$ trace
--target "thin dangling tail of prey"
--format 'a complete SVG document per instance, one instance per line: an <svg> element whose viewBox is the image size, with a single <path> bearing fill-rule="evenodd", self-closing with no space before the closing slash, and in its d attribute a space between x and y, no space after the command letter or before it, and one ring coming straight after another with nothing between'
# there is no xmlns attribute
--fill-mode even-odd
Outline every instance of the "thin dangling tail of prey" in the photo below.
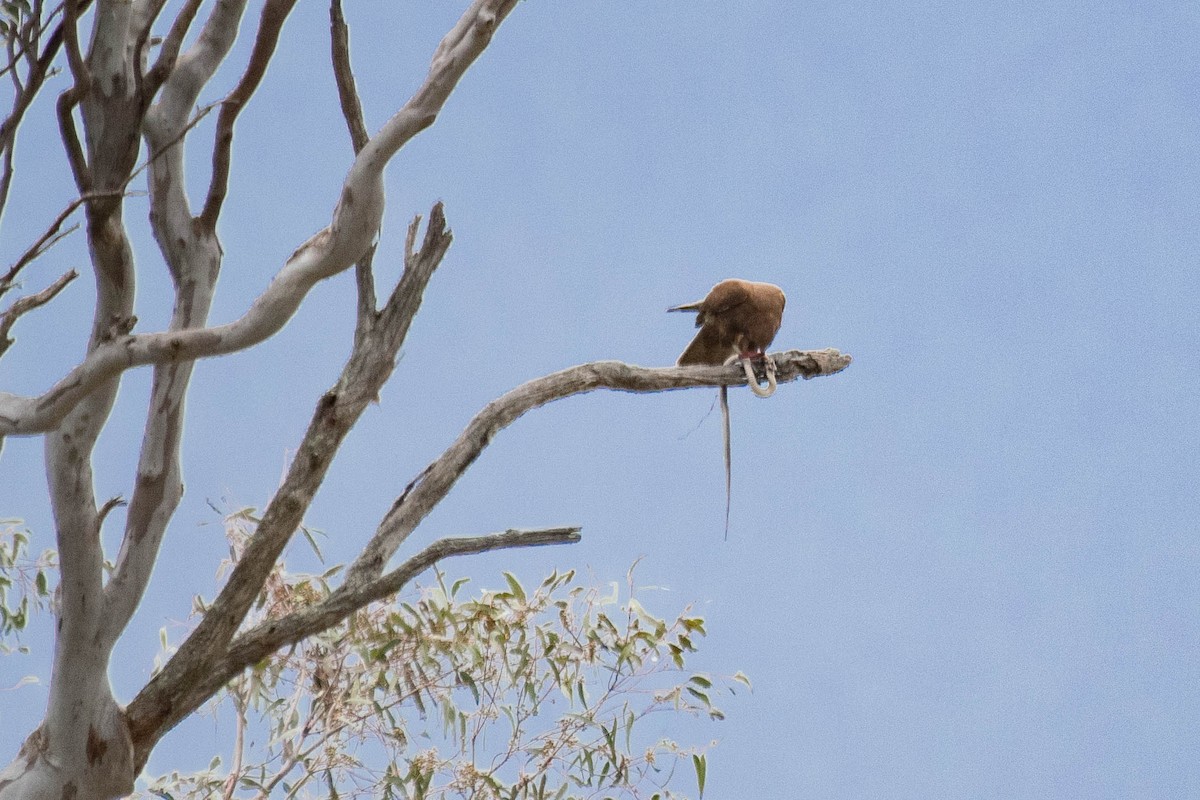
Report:
<svg viewBox="0 0 1200 800"><path fill-rule="evenodd" d="M728 402L728 390L726 386L720 386L719 394L723 423L723 434L724 460L726 484L726 500L725 517L724 540L727 541L730 521L731 495L731 443L730 414Z"/></svg>
<svg viewBox="0 0 1200 800"><path fill-rule="evenodd" d="M723 429L723 449L726 484L726 500L725 517L724 540L727 541L730 521L731 499L731 418L728 400L728 386L722 385L719 389L719 397L722 415ZM737 361L739 357L735 354L726 359L725 364L728 365Z"/></svg>

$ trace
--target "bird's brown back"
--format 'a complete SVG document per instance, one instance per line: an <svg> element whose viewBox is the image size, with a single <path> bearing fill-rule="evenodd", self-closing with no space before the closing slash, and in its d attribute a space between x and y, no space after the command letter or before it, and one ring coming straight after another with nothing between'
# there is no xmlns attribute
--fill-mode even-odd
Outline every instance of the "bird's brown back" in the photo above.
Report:
<svg viewBox="0 0 1200 800"><path fill-rule="evenodd" d="M696 325L701 329L677 361L678 365L701 364L723 364L730 356L745 352L762 352L771 344L781 324L786 299L782 290L773 284L735 279L729 279L716 284L702 301L677 307L670 310L693 310L697 312Z"/></svg>

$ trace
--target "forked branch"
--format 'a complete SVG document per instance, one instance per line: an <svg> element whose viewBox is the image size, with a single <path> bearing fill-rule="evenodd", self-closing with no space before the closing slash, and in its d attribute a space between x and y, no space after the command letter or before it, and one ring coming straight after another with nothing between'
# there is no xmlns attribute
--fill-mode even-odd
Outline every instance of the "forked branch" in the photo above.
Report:
<svg viewBox="0 0 1200 800"><path fill-rule="evenodd" d="M245 668L259 662L279 649L331 628L368 604L395 594L420 574L446 558L504 549L576 543L581 540L579 527L561 527L541 530L512 530L484 536L441 539L430 545L396 569L369 584L353 589L343 586L322 602L277 619L264 622L234 639L225 652L214 658L211 653L194 653L189 657L198 662L195 680L178 686L166 714L153 717L155 728L145 727L146 719L141 716L148 704L144 702L145 691L132 702L128 710L134 732L135 758L139 766L155 742L178 722L187 716Z"/></svg>
<svg viewBox="0 0 1200 800"><path fill-rule="evenodd" d="M130 722L135 740L149 743L175 723L181 695L194 696L192 687L207 685L205 677L226 649L287 542L292 538L345 438L391 374L395 358L421 302L426 287L451 242L440 204L434 206L420 252L411 249L416 236L410 235L404 271L396 289L366 336L356 340L351 356L334 386L319 399L309 426L280 488L267 506L257 529L208 613L159 674L150 682L129 707ZM409 232L415 234L416 222Z"/></svg>
<svg viewBox="0 0 1200 800"><path fill-rule="evenodd" d="M0 314L0 358L14 341L8 337L8 333L19 317L28 312L51 301L69 283L78 276L78 272L71 270L64 274L44 289L34 294L22 297L15 301L10 308Z"/></svg>

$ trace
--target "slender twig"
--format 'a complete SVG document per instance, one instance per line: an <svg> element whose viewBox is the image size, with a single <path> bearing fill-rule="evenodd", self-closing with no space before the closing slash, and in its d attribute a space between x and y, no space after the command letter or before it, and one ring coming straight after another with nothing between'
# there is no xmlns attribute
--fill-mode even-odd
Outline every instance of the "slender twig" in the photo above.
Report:
<svg viewBox="0 0 1200 800"><path fill-rule="evenodd" d="M212 161L212 175L207 197L198 219L207 230L214 230L228 189L234 125L238 116L261 82L275 50L282 27L297 0L267 0L262 10L259 30L245 71L238 85L222 103L217 123Z"/></svg>
<svg viewBox="0 0 1200 800"><path fill-rule="evenodd" d="M167 4L167 0L145 0L135 5L135 9L140 10L140 14L135 15L131 20L131 29L137 38L139 45L147 39L156 21ZM135 53L141 51L139 46Z"/></svg>
<svg viewBox="0 0 1200 800"><path fill-rule="evenodd" d="M86 93L91 87L91 76L86 64L78 38L78 19L84 5L76 0L67 0L64 4L64 40L66 47L69 67L75 82L75 88L81 95Z"/></svg>
<svg viewBox="0 0 1200 800"><path fill-rule="evenodd" d="M304 739L308 737L316 726L318 720L316 702L309 704L309 709L302 727L292 739L292 753L284 758L271 780L267 781L257 797L269 798L276 787L287 777L289 773L311 753L294 744L296 742L302 745ZM288 796L294 794L308 779L312 775L311 771L307 770L305 774L298 781L293 782L291 791ZM293 694L289 716L294 713L303 696L303 692L297 691Z"/></svg>
<svg viewBox="0 0 1200 800"><path fill-rule="evenodd" d="M20 36L22 44L22 52L18 54L24 59L29 70L35 69L37 65L37 50L39 46L42 33L47 29L58 12L62 7L60 3L50 14L43 17L44 7L44 0L34 0L31 11L23 24Z"/></svg>
<svg viewBox="0 0 1200 800"><path fill-rule="evenodd" d="M202 3L202 0L187 0L172 25L160 48L158 58L145 77L143 85L146 97L153 96L174 68L184 39ZM144 33L148 35L148 30Z"/></svg>
<svg viewBox="0 0 1200 800"><path fill-rule="evenodd" d="M77 188L81 195L92 192L92 178L85 154L78 135L73 115L74 109L82 95L80 88L76 86L63 92L59 97L56 105L61 137Z"/></svg>
<svg viewBox="0 0 1200 800"><path fill-rule="evenodd" d="M364 339L377 318L377 300L373 270L373 260L377 247L373 245L368 251L355 265L356 295L357 299L356 310L355 342Z"/></svg>
<svg viewBox="0 0 1200 800"><path fill-rule="evenodd" d="M351 65L349 31L342 12L341 0L331 0L330 10L331 40L331 59L341 107L355 154L360 152L369 139ZM377 300L372 266L374 251L374 246L356 265L357 309L356 340L361 338L375 319Z"/></svg>
<svg viewBox="0 0 1200 800"><path fill-rule="evenodd" d="M219 101L199 107L195 112L190 120L175 134L160 147L149 155L147 159L134 169L124 183L127 185L141 173L150 167L154 162L163 157L170 148L176 145L215 108L220 105Z"/></svg>
<svg viewBox="0 0 1200 800"><path fill-rule="evenodd" d="M13 169L14 147L3 147L3 164L0 168L0 198L0 216L6 207L14 171Z"/></svg>
<svg viewBox="0 0 1200 800"><path fill-rule="evenodd" d="M333 69L343 116L347 124L354 152L359 153L369 139L365 124L363 111L357 90L351 64L349 37L349 30L342 12L341 0L331 0L330 10L331 26L331 52Z"/></svg>
<svg viewBox="0 0 1200 800"><path fill-rule="evenodd" d="M120 496L114 496L105 502L99 510L97 517L97 526L102 525L104 520L110 512L116 508L127 505L126 501Z"/></svg>
<svg viewBox="0 0 1200 800"><path fill-rule="evenodd" d="M17 276L23 268L50 249L53 245L78 227L78 225L73 226L64 231L60 230L62 226L71 215L77 209L86 201L86 197L79 197L69 203L56 217L36 241L29 246L0 279L0 297L13 286Z"/></svg>
<svg viewBox="0 0 1200 800"><path fill-rule="evenodd" d="M20 59L20 55L17 51L16 44L18 37L14 36L6 40L5 44L7 57L9 62L9 66L0 72L1 76L4 72L8 72L11 78L16 96L19 98L24 88L18 70L14 68Z"/></svg>
<svg viewBox="0 0 1200 800"><path fill-rule="evenodd" d="M234 695L234 702L237 715L235 733L235 741L233 747L233 762L230 767L230 771L223 788L223 800L233 800L242 768L244 753L244 740L247 723L246 707L248 702L244 696Z"/></svg>
<svg viewBox="0 0 1200 800"><path fill-rule="evenodd" d="M0 314L0 356L3 356L14 340L8 337L9 331L20 316L35 308L50 302L64 287L78 276L78 271L70 270L40 292L17 299L8 310Z"/></svg>
<svg viewBox="0 0 1200 800"><path fill-rule="evenodd" d="M131 21L131 28L134 37L133 56L133 78L135 85L135 96L141 99L140 113L144 114L159 86L154 86L152 91L148 91L145 80L147 71L144 66L148 63L148 48L152 41L150 34L154 23L165 5L166 0L151 0L151 5L141 7L147 9L143 15L135 16Z"/></svg>

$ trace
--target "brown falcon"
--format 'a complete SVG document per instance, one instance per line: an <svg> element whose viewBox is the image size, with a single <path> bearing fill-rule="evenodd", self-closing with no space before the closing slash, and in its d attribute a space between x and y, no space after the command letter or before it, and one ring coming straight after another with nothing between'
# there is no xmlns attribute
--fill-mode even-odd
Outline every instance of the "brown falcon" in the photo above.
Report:
<svg viewBox="0 0 1200 800"><path fill-rule="evenodd" d="M677 360L678 365L706 364L723 365L733 356L744 358L762 359L780 327L786 299L782 290L773 284L735 279L727 279L715 285L703 300L670 308L669 311L697 311L696 326L700 329L693 340Z"/></svg>

